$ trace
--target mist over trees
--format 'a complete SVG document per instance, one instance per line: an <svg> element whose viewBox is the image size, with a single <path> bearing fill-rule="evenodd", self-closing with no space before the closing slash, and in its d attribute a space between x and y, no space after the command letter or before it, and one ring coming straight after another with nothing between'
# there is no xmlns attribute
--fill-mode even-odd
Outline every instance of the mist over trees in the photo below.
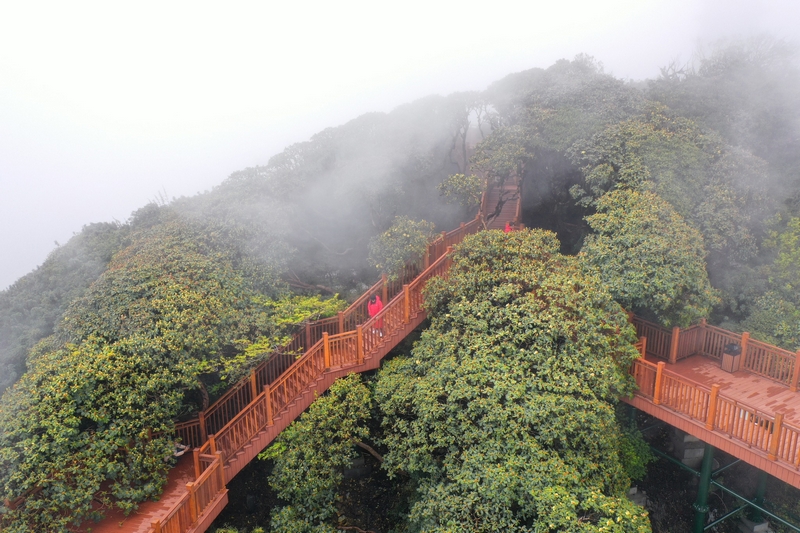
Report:
<svg viewBox="0 0 800 533"><path fill-rule="evenodd" d="M391 360L367 386L352 378L280 440L286 447L310 429L340 440L333 459L289 451L275 454L277 480L307 467L317 469L286 492L274 526L291 532L302 517L309 531L332 530L341 480L323 466L349 462L354 439L369 440L385 458L384 467L405 490L407 513L396 524L403 531L495 531L500 523L506 531L598 531L610 519L615 531L647 531L647 519L621 496L633 474L624 467L643 460L614 416L616 398L632 389L624 370L634 354L622 306L668 326L702 318L791 349L800 349L800 70L795 48L775 39L760 38L723 44L691 66L667 65L658 79L629 84L606 73L595 59L584 55L504 77L484 91L425 98L385 113L370 113L289 147L262 166L237 171L208 193L144 206L123 223L90 225L50 255L45 263L0 294L0 487L8 499L40 486L22 510L4 513L8 531L29 531L50 523L54 531L93 516L92 498L126 509L158 494L164 482L172 423L197 411L288 337L293 323L334 313L373 282L380 269L415 252L419 238L388 239L398 227L428 235L472 218L483 181L523 180L523 223L536 231L478 235L457 250L451 283L432 282L426 298L432 325L411 352Z"/></svg>

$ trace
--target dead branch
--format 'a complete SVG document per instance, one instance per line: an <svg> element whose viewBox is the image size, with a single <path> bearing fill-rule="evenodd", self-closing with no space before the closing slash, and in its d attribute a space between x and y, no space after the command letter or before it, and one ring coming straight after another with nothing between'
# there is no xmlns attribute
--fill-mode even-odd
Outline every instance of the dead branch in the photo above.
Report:
<svg viewBox="0 0 800 533"><path fill-rule="evenodd" d="M382 456L375 450L370 446L363 442L357 441L355 444L365 450L373 456L378 462L382 464L384 460Z"/></svg>
<svg viewBox="0 0 800 533"><path fill-rule="evenodd" d="M355 526L336 526L336 529L340 531L355 531L358 533L375 533L374 531L368 530L364 530Z"/></svg>
<svg viewBox="0 0 800 533"><path fill-rule="evenodd" d="M319 290L331 294L337 294L334 290L329 287L322 285L313 285L302 281L297 275L294 271L290 271L292 278L285 278L285 280L291 287L296 288L307 290Z"/></svg>

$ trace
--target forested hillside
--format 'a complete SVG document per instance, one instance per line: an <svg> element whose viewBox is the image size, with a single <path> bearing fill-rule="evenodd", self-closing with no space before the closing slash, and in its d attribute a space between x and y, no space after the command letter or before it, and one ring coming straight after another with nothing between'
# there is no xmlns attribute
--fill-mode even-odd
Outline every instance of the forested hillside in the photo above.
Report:
<svg viewBox="0 0 800 533"><path fill-rule="evenodd" d="M261 360L303 320L332 315L374 281L394 245L406 257L413 249L411 233L447 230L474 216L474 185L521 178L525 231L507 235L491 231L468 240L456 252L451 283L432 283L425 300L432 322L413 350L390 361L376 376L339 385L291 428L269 454L275 466L271 480L285 504L274 510L271 527L278 532L329 531L349 522L343 507L341 468L349 463L355 440L373 447L396 488L394 531L648 531L647 516L622 497L632 477L641 476L647 459L638 439L615 418L614 405L632 386L624 370L635 355L624 308L666 325L687 325L701 317L793 350L800 348L800 72L796 53L785 43L765 38L725 45L690 68L664 67L661 78L635 84L616 79L587 55L510 75L483 91L422 99L385 114L368 114L287 148L264 165L235 173L208 193L143 207L122 224L91 224L0 295L0 390L0 471L4 497L11 499L31 491L24 507L4 513L8 531L65 531L70 523L95 516L92 500L128 509L160 492L173 442L172 423L197 411ZM325 456L305 453L313 428L328 443ZM392 228L404 228L406 241L391 240Z"/></svg>

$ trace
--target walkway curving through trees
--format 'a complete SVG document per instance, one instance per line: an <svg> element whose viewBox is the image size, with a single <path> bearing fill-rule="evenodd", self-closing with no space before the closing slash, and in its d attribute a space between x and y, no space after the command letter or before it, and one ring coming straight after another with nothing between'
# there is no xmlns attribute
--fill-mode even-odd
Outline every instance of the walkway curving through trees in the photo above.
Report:
<svg viewBox="0 0 800 533"><path fill-rule="evenodd" d="M137 511L121 520L115 513L99 523L85 526L84 531L95 533L121 532L128 533L201 533L207 529L228 502L226 484L312 403L315 396L324 392L337 379L351 373L377 369L383 357L427 318L422 305L422 289L429 279L446 274L449 267L448 251L467 236L485 228L484 214L490 214L488 227L503 227L508 222L518 226L520 194L516 182L510 186L484 193L479 214L471 221L450 232L444 232L429 244L425 255L416 262L406 265L394 281L385 276L338 316L306 324L293 337L289 343L252 371L250 376L236 384L196 419L176 425L176 435L181 441L193 447L193 455L182 458L178 469L173 469L169 483L159 502L143 502ZM370 318L366 307L372 294L379 294L386 303L380 314ZM193 474L190 482L174 472L188 471ZM382 334L371 326L378 320L383 320Z"/></svg>
<svg viewBox="0 0 800 533"><path fill-rule="evenodd" d="M508 221L519 228L520 188L516 183L486 191L477 218L434 240L421 260L406 266L395 281L383 278L338 316L303 325L287 346L275 353L194 420L176 425L178 438L195 448L171 472L169 484L159 502L144 502L136 513L122 519L115 514L82 530L94 533L203 533L228 502L226 484L337 379L351 373L377 369L382 359L427 317L422 305L422 290L428 279L446 274L449 266L448 250L466 236L484 229L503 228ZM668 330L633 316L642 356L630 369L640 388L633 398L622 400L800 488L800 398L797 394L799 369L798 355L703 323L690 328ZM738 343L743 352L741 369L733 374L719 368L725 344ZM372 294L380 294L386 303L382 312L370 319L366 306ZM383 336L371 326L383 319Z"/></svg>

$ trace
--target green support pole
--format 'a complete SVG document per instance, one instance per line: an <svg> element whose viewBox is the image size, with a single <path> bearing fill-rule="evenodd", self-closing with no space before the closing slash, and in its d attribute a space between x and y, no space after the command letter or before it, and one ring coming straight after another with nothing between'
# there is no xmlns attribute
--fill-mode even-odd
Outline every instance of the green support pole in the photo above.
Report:
<svg viewBox="0 0 800 533"><path fill-rule="evenodd" d="M637 409L632 405L628 404L628 416L631 429L636 429L636 415Z"/></svg>
<svg viewBox="0 0 800 533"><path fill-rule="evenodd" d="M764 520L763 516L760 510L764 503L768 473L760 469L759 474L759 479L755 497L751 502L759 507L750 507L750 510L748 518L755 523L762 523Z"/></svg>
<svg viewBox="0 0 800 533"><path fill-rule="evenodd" d="M711 474L713 462L714 447L705 442L703 460L700 475L697 498L693 506L695 514L693 533L703 533L708 511L707 503L711 478Z"/></svg>

